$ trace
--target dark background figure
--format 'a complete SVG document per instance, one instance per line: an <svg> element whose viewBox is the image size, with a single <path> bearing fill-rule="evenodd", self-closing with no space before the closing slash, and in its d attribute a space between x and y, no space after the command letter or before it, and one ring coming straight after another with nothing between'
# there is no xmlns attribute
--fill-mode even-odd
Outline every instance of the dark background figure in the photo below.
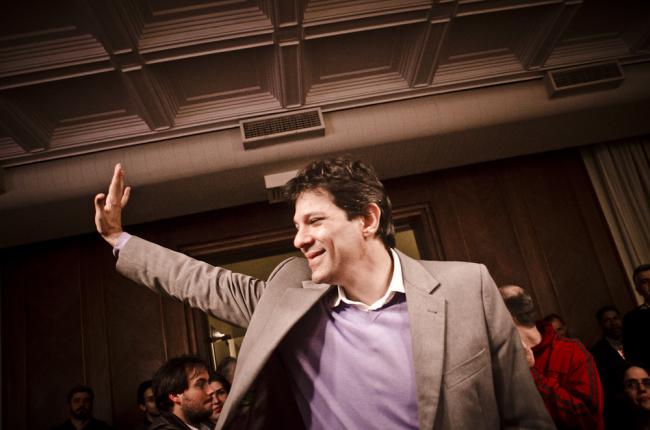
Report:
<svg viewBox="0 0 650 430"><path fill-rule="evenodd" d="M625 360L622 341L623 331L622 321L618 309L609 305L600 308L595 315L602 332L601 338L592 346L590 350L596 362L603 387L604 395L604 415L606 428L613 429L618 428L623 408L622 400L619 395L620 389L620 382L627 366Z"/></svg>
<svg viewBox="0 0 650 430"><path fill-rule="evenodd" d="M153 420L149 430L191 430L191 426L199 430L207 429L205 422L209 420L212 413L213 391L209 383L208 366L201 358L187 355L173 358L167 361L156 373L153 379L153 390L160 415Z"/></svg>
<svg viewBox="0 0 650 430"><path fill-rule="evenodd" d="M619 424L616 428L631 430L650 430L650 376L647 368L640 365L630 364L624 373L623 380L623 395L625 400L626 410Z"/></svg>
<svg viewBox="0 0 650 430"><path fill-rule="evenodd" d="M646 368L650 367L650 264L642 264L635 269L633 273L633 279L636 290L644 299L644 303L635 309L629 312L625 315L623 325L624 329L623 336L623 342L625 354L628 361L642 364Z"/></svg>
<svg viewBox="0 0 650 430"><path fill-rule="evenodd" d="M148 430L153 421L159 414L156 404L152 386L152 380L145 380L138 386L137 395L137 402L140 409L143 413L143 422L134 428L134 430Z"/></svg>
<svg viewBox="0 0 650 430"><path fill-rule="evenodd" d="M595 430L604 429L603 412L603 397L597 369L592 357L582 343L578 339L560 338L549 322L542 320L536 322L536 312L532 296L522 287L513 285L499 287L500 292L517 328L524 346L530 370L538 390L546 406L558 429L572 429Z"/></svg>
<svg viewBox="0 0 650 430"><path fill-rule="evenodd" d="M67 398L67 402L69 417L64 423L54 428L54 430L107 430L112 428L108 424L103 421L96 419L92 416L94 397L94 392L90 387L82 385L78 385L69 390Z"/></svg>
<svg viewBox="0 0 650 430"><path fill-rule="evenodd" d="M226 356L220 361L217 367L217 372L221 375L225 377L229 384L233 383L237 362L236 358L230 356Z"/></svg>
<svg viewBox="0 0 650 430"><path fill-rule="evenodd" d="M555 313L552 313L543 318L543 320L551 324L554 329L559 337L568 337L568 331L567 326L563 318L559 315Z"/></svg>

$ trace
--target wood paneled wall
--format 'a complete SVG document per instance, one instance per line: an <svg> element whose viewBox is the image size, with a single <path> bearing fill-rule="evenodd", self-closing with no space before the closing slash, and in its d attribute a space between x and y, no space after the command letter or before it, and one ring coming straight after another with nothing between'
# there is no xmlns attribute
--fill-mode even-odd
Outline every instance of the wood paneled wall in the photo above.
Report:
<svg viewBox="0 0 650 430"><path fill-rule="evenodd" d="M65 395L70 386L83 382L96 389L95 416L126 430L141 419L134 402L137 383L150 377L168 357L190 352L208 357L207 330L203 316L184 305L129 282L115 273L111 249L97 235L87 235L1 251L2 317L2 424L5 429L44 429L65 419ZM615 303L623 312L634 306L631 295L584 168L576 152L560 152L508 160L385 181L395 208L417 205L427 208L432 226L425 240L440 242L420 250L427 259L441 253L444 259L482 262L487 265L498 284L513 283L531 288L542 313L557 312L566 318L572 334L590 342L598 334L593 315L598 306ZM132 232L178 250L205 243L291 228L291 211L287 206L262 203L210 213L200 214L127 228Z"/></svg>

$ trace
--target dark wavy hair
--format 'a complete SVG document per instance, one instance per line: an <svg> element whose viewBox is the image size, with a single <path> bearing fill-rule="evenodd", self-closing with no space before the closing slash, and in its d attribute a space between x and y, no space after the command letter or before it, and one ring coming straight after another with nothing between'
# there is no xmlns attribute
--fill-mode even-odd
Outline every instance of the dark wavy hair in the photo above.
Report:
<svg viewBox="0 0 650 430"><path fill-rule="evenodd" d="M605 305L598 309L595 315L596 319L599 324L601 323L605 313L611 311L615 312L616 314L620 316L620 314L619 310L615 307L611 305Z"/></svg>
<svg viewBox="0 0 650 430"><path fill-rule="evenodd" d="M214 371L210 371L209 374L209 378L208 383L216 382L220 383L223 387L226 392L229 393L231 388L231 385L225 377L220 373Z"/></svg>
<svg viewBox="0 0 650 430"><path fill-rule="evenodd" d="M519 324L528 327L535 326L536 316L537 315L533 300L529 292L520 287L521 291L506 297L504 297L504 301L509 311Z"/></svg>
<svg viewBox="0 0 650 430"><path fill-rule="evenodd" d="M638 275L643 272L648 271L650 270L650 264L641 264L634 269L633 274L633 280L635 284L638 282L637 279Z"/></svg>
<svg viewBox="0 0 650 430"><path fill-rule="evenodd" d="M152 388L152 380L145 380L138 386L137 393L137 402L140 406L145 404L145 400L144 395L146 390L150 388Z"/></svg>
<svg viewBox="0 0 650 430"><path fill-rule="evenodd" d="M204 360L196 356L187 355L176 357L169 360L158 370L154 376L152 386L155 398L156 404L159 410L169 412L173 406L173 402L169 398L169 394L179 394L185 391L188 387L188 382L191 375L202 370L207 370L208 367Z"/></svg>
<svg viewBox="0 0 650 430"><path fill-rule="evenodd" d="M377 204L381 211L379 228L377 232L387 249L395 247L395 230L392 219L392 210L390 201L374 169L360 161L354 161L346 157L337 157L335 158L328 158L310 163L285 185L284 192L287 199L294 205L300 194L306 191L321 189L330 193L336 206L345 211L349 220L355 217L367 215L367 206L372 203Z"/></svg>
<svg viewBox="0 0 650 430"><path fill-rule="evenodd" d="M73 387L68 391L67 397L68 405L71 401L73 396L78 393L86 393L90 396L90 401L93 402L94 400L94 393L93 389L88 386L82 385L78 385Z"/></svg>

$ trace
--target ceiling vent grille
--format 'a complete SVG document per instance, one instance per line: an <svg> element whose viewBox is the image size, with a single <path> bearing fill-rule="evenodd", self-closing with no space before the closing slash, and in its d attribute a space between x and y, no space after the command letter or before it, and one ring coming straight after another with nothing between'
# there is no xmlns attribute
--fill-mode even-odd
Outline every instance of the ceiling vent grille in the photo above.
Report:
<svg viewBox="0 0 650 430"><path fill-rule="evenodd" d="M265 145L269 142L280 139L287 140L315 135L324 135L325 128L321 108L308 109L310 110L297 111L240 121L240 130L245 148L249 149Z"/></svg>
<svg viewBox="0 0 650 430"><path fill-rule="evenodd" d="M295 177L298 172L297 170L296 170L273 174L264 176L265 186L267 193L267 198L270 203L276 203L281 202L285 200L284 190L284 186L287 182Z"/></svg>
<svg viewBox="0 0 650 430"><path fill-rule="evenodd" d="M548 71L545 77L545 83L550 97L572 94L598 89L611 88L619 86L624 79L622 68L618 62L608 62L564 69Z"/></svg>

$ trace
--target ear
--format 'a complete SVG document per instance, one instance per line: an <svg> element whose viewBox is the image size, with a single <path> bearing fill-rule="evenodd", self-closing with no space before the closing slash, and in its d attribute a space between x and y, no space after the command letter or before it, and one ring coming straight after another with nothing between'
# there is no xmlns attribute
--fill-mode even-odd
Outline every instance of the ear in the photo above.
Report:
<svg viewBox="0 0 650 430"><path fill-rule="evenodd" d="M365 215L361 216L362 228L362 232L363 236L367 238L374 237L377 233L379 229L381 214L381 210L378 205L374 203L370 203L366 208Z"/></svg>
<svg viewBox="0 0 650 430"><path fill-rule="evenodd" d="M175 405L180 405L182 393L178 394L174 394L170 393L169 395L168 393L168 397L174 404Z"/></svg>

